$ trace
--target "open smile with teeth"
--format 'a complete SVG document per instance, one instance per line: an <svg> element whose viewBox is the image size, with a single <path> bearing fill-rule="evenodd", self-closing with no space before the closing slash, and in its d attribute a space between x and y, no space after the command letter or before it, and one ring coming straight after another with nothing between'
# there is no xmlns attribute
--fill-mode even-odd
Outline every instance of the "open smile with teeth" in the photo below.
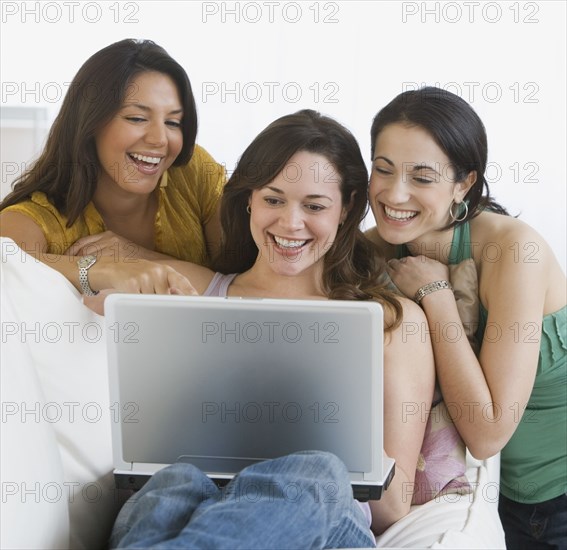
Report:
<svg viewBox="0 0 567 550"><path fill-rule="evenodd" d="M143 155L136 153L128 153L128 154L133 160L138 161L144 162L144 163L152 165L157 165L163 159L160 157L152 157Z"/></svg>
<svg viewBox="0 0 567 550"><path fill-rule="evenodd" d="M305 245L309 240L292 240L272 235L273 239L280 248L289 249L298 249Z"/></svg>
<svg viewBox="0 0 567 550"><path fill-rule="evenodd" d="M417 216L418 212L414 211L402 210L396 210L389 207L383 204L383 208L387 218L397 221L407 221Z"/></svg>

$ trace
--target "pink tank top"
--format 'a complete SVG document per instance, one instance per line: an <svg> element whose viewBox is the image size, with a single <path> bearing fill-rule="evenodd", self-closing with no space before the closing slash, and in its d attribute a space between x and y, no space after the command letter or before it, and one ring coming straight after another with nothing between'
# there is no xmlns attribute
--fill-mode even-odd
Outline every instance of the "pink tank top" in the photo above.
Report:
<svg viewBox="0 0 567 550"><path fill-rule="evenodd" d="M203 296L212 296L225 297L227 296L228 288L237 274L231 274L227 275L217 272L213 277L209 285L203 294Z"/></svg>

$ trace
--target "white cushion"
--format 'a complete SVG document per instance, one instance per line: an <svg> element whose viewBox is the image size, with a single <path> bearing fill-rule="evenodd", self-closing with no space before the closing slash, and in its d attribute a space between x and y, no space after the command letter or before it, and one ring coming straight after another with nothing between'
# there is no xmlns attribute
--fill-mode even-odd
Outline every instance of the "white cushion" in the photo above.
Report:
<svg viewBox="0 0 567 550"><path fill-rule="evenodd" d="M450 494L441 496L422 505L413 506L409 514L397 522L377 538L377 546L383 548L421 548L482 549L506 549L502 526L498 514L496 504L498 500L498 483L489 479L486 467L481 465L467 469L467 476L474 489L473 493L465 495Z"/></svg>
<svg viewBox="0 0 567 550"><path fill-rule="evenodd" d="M41 413L45 410L45 401L29 350L17 337L8 335L17 324L10 296L2 285L1 300L2 342L0 358L1 378L2 425L0 433L2 500L1 505L0 548L67 548L69 544L69 519L62 464L53 428Z"/></svg>
<svg viewBox="0 0 567 550"><path fill-rule="evenodd" d="M2 254L2 278L3 292L10 296L13 307L9 325L3 324L3 332L10 331L14 333L6 337L25 345L43 391L45 404L40 414L48 419L53 429L60 453L63 470L63 483L66 488L70 522L70 543L72 548L100 548L105 546L119 505L113 482L110 425L112 415L116 415L109 402L107 362L103 318L84 306L79 292L62 275L23 252L8 238L0 240ZM47 458L42 450L33 457L37 467ZM26 436L22 433L18 438L23 445Z"/></svg>

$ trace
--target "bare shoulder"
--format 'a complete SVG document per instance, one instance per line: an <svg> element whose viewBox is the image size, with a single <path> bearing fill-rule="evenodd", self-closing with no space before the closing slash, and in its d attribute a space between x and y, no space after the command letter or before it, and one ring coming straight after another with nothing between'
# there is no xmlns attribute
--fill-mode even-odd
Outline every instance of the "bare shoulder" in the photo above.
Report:
<svg viewBox="0 0 567 550"><path fill-rule="evenodd" d="M488 212L484 212L471 222L471 238L475 260L479 275L479 287L481 300L488 308L491 300L508 293L513 293L527 287L540 290L545 298L543 306L544 314L554 311L565 305L565 275L551 247L541 235L532 227L519 219Z"/></svg>
<svg viewBox="0 0 567 550"><path fill-rule="evenodd" d="M410 385L417 395L426 395L429 403L432 396L435 367L429 327L424 312L417 304L406 298L401 298L400 302L402 306L403 317L400 324L394 329L387 333L384 340L384 359L385 371L390 381L390 391L395 393L403 399L407 398Z"/></svg>
<svg viewBox="0 0 567 550"><path fill-rule="evenodd" d="M422 309L413 301L405 297L397 297L402 307L402 318L400 323L396 328L389 331L389 342L395 346L402 345L414 342L420 344L425 343L429 343L429 330L426 317ZM389 308L385 310L385 325L393 324L394 318L394 313Z"/></svg>
<svg viewBox="0 0 567 550"><path fill-rule="evenodd" d="M424 312L421 307L417 305L414 301L406 297L399 297L400 304L402 305L403 317L403 321L425 321L426 317Z"/></svg>
<svg viewBox="0 0 567 550"><path fill-rule="evenodd" d="M490 212L484 212L471 222L471 239L473 247L473 252L479 263L495 263L500 260L508 259L517 263L539 263L551 260L554 257L550 247L543 237L531 226L519 219Z"/></svg>

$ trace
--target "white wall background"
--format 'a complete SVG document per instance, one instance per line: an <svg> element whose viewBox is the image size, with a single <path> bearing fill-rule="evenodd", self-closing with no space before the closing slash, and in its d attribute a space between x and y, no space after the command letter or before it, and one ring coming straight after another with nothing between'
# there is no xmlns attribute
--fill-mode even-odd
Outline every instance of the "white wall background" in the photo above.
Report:
<svg viewBox="0 0 567 550"><path fill-rule="evenodd" d="M230 170L251 139L274 118L302 108L315 108L340 120L354 132L366 157L370 159L369 129L373 115L400 91L425 84L436 85L457 93L472 104L486 124L489 140L491 192L512 212L536 228L550 242L565 270L566 255L566 3L562 1L475 2L265 1L251 2L139 1L92 1L1 2L2 156L2 195L38 147L37 132L24 121L6 120L14 115L6 107L46 108L48 124L57 112L69 83L86 58L109 43L128 37L149 38L160 44L187 69L196 96L199 115L198 142Z"/></svg>

